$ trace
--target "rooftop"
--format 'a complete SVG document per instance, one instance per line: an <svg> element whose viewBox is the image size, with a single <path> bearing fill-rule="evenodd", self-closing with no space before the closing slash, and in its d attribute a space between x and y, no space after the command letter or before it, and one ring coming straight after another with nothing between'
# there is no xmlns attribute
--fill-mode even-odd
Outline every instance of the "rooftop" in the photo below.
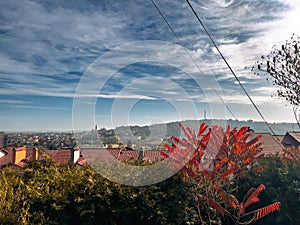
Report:
<svg viewBox="0 0 300 225"><path fill-rule="evenodd" d="M263 145L262 146L264 150L264 153L267 154L271 153L274 154L283 152L284 147L281 142L284 136L274 136L269 133L255 133L256 136L260 135L262 136L260 140L260 141Z"/></svg>

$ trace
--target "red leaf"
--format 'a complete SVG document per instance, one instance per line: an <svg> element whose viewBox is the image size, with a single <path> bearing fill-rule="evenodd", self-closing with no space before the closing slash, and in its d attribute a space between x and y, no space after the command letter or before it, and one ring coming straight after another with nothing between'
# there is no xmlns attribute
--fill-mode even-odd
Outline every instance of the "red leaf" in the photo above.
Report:
<svg viewBox="0 0 300 225"><path fill-rule="evenodd" d="M252 159L253 158L248 158L244 160L244 165L247 165L251 163Z"/></svg>
<svg viewBox="0 0 300 225"><path fill-rule="evenodd" d="M186 129L189 133L190 135L194 137L195 135L194 129L193 131L188 125L186 128Z"/></svg>
<svg viewBox="0 0 300 225"><path fill-rule="evenodd" d="M159 153L165 158L169 158L169 155L164 152Z"/></svg>
<svg viewBox="0 0 300 225"><path fill-rule="evenodd" d="M253 145L259 141L261 139L262 135L259 135L255 137L248 142L247 141L247 146L249 146L249 147Z"/></svg>
<svg viewBox="0 0 300 225"><path fill-rule="evenodd" d="M238 199L237 201L236 197L231 194L226 193L220 186L216 185L214 185L214 187L217 192L222 199L227 205L232 207L233 208L237 208L239 204Z"/></svg>
<svg viewBox="0 0 300 225"><path fill-rule="evenodd" d="M166 147L169 152L173 153L174 151L174 149L167 144L163 145Z"/></svg>
<svg viewBox="0 0 300 225"><path fill-rule="evenodd" d="M174 142L178 143L179 142L179 138L178 138L174 136L171 137L171 138Z"/></svg>
<svg viewBox="0 0 300 225"><path fill-rule="evenodd" d="M236 136L237 139L240 139L244 133L248 130L248 127L245 126L241 128L238 132Z"/></svg>
<svg viewBox="0 0 300 225"><path fill-rule="evenodd" d="M208 127L205 123L202 123L199 128L199 133L198 131L197 139L199 139L203 134Z"/></svg>
<svg viewBox="0 0 300 225"><path fill-rule="evenodd" d="M246 201L248 202L244 203L244 207L245 209L250 206L250 205L255 203L258 202L259 202L259 198L257 197L251 197L253 198L248 198L250 199Z"/></svg>
<svg viewBox="0 0 300 225"><path fill-rule="evenodd" d="M254 203L253 200L254 199L259 195L259 193L265 189L265 185L261 184L257 189L250 189L252 193L249 198L248 198L244 204L245 209L253 203Z"/></svg>
<svg viewBox="0 0 300 225"><path fill-rule="evenodd" d="M208 171L204 169L202 172L202 173L205 177L209 179L209 181L213 182L211 181L213 181L211 176L209 172Z"/></svg>
<svg viewBox="0 0 300 225"><path fill-rule="evenodd" d="M210 137L210 133L208 133L201 139L201 143L202 142L209 140Z"/></svg>
<svg viewBox="0 0 300 225"><path fill-rule="evenodd" d="M226 133L230 133L230 125L228 125L227 128Z"/></svg>
<svg viewBox="0 0 300 225"><path fill-rule="evenodd" d="M194 139L193 141L193 134L190 134L194 132L189 133L187 130L191 129L190 130L192 129L187 126L187 127L186 129L182 123L179 124L179 125L181 129L184 133L184 134L187 138L189 141L189 142L193 143Z"/></svg>
<svg viewBox="0 0 300 225"><path fill-rule="evenodd" d="M219 176L222 180L223 179L233 174L239 170L240 170L240 166L236 166L231 169L227 171Z"/></svg>
<svg viewBox="0 0 300 225"><path fill-rule="evenodd" d="M222 160L222 161L217 163L214 168L214 171L218 170L220 166L221 166L225 163L228 162L229 159L226 157L226 158Z"/></svg>
<svg viewBox="0 0 300 225"><path fill-rule="evenodd" d="M276 202L272 204L257 210L256 210L253 218L255 219L253 220L257 220L265 216L270 213L271 213L279 209L280 205L280 203L278 202Z"/></svg>

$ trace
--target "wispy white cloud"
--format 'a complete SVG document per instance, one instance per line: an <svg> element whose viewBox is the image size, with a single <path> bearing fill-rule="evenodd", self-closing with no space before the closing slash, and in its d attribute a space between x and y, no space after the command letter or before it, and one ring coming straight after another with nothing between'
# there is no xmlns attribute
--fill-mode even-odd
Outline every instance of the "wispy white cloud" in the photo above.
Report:
<svg viewBox="0 0 300 225"><path fill-rule="evenodd" d="M12 105L8 106L11 108L15 108L30 109L34 109L49 110L70 110L69 108L63 107L50 107L40 106L24 105Z"/></svg>
<svg viewBox="0 0 300 225"><path fill-rule="evenodd" d="M111 94L107 95L99 94L94 95L92 94L82 94L76 95L76 98L94 99L95 98L114 99L138 99L151 100L155 100L158 98L148 96L146 95L142 95L127 93L129 94ZM88 104L92 104L92 102L91 101L87 101L84 103Z"/></svg>
<svg viewBox="0 0 300 225"><path fill-rule="evenodd" d="M270 95L274 94L277 90L278 89L274 86L266 86L264 87L258 87L253 89L253 92L259 93L261 95Z"/></svg>
<svg viewBox="0 0 300 225"><path fill-rule="evenodd" d="M26 104L31 103L33 102L19 100L5 99L0 99L0 104Z"/></svg>

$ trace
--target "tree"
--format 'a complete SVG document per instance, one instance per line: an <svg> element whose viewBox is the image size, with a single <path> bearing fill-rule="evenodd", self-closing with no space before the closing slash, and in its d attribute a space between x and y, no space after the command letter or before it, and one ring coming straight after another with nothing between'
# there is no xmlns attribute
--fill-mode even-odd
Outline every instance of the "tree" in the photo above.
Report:
<svg viewBox="0 0 300 225"><path fill-rule="evenodd" d="M261 60L257 61L253 67L252 66L252 71L254 71L254 74L266 76L268 81L270 77L274 86L275 85L278 86L277 95L283 98L292 105L294 106L294 114L299 126L300 126L300 61L300 37L293 35L290 40L287 40L286 43L281 46L281 48L274 46L270 54L266 56L261 56Z"/></svg>
<svg viewBox="0 0 300 225"><path fill-rule="evenodd" d="M165 145L171 154L161 153L166 158L170 157L174 168L177 169L183 165L182 174L184 180L193 184L195 188L190 191L194 195L198 216L201 224L220 224L218 218L212 213L211 208L218 212L223 216L227 216L230 224L250 224L265 216L270 213L278 210L280 206L280 202L275 202L266 206L255 209L249 206L259 201L258 195L265 189L265 185L261 184L256 188L251 188L240 202L234 195L238 191L238 187L234 186L237 180L247 175L250 169L260 169L261 165L257 164L258 160L263 157L262 150L262 143L259 142L261 136L254 137L248 132L248 127L243 127L238 130L235 128L231 130L229 126L225 132L221 127L216 125L209 128L204 122L200 127L197 134L189 127L184 127L181 123L180 125L185 137L180 139L174 136L171 138L173 142L172 146Z"/></svg>

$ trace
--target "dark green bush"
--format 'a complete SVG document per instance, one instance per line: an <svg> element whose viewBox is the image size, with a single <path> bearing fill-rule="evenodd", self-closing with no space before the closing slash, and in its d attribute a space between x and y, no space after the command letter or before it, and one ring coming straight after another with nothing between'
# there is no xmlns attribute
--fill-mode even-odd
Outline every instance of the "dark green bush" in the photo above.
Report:
<svg viewBox="0 0 300 225"><path fill-rule="evenodd" d="M266 189L261 195L261 202L255 204L259 205L263 205L263 200L274 202L278 200L281 204L280 210L272 215L264 218L257 222L256 224L271 225L280 224L291 225L296 225L300 224L300 165L294 161L289 160L278 156L274 156L261 159L259 163L268 167L260 173L250 172L246 177L238 181L239 193L244 193L251 187L256 186L262 183L266 185Z"/></svg>

